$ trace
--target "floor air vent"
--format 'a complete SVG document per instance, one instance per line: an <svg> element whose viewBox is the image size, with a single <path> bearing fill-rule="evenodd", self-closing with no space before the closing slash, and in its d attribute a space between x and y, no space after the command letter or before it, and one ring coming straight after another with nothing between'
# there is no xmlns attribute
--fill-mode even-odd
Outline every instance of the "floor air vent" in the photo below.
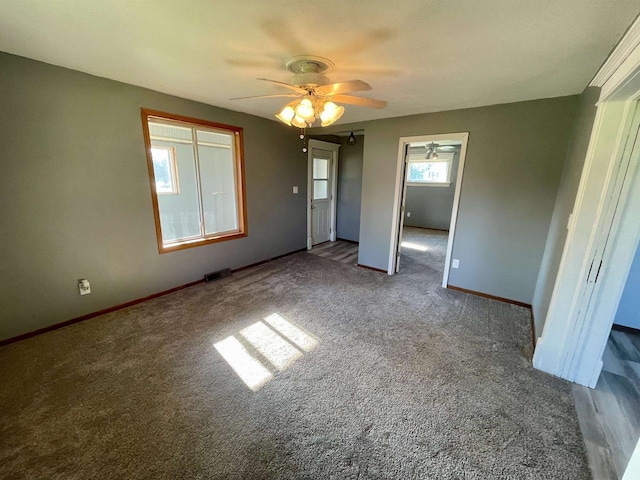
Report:
<svg viewBox="0 0 640 480"><path fill-rule="evenodd" d="M205 282L210 282L223 278L227 277L231 275L231 271L229 268L227 268L213 272L205 274L204 277Z"/></svg>

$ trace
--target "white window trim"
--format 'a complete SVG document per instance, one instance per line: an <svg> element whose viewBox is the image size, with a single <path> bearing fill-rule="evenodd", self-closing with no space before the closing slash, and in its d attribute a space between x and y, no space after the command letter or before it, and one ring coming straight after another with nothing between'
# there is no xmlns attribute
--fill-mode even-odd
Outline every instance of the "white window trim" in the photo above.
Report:
<svg viewBox="0 0 640 480"><path fill-rule="evenodd" d="M447 175L447 182L411 182L407 181L407 186L434 187L451 187L451 178L453 166L454 153L438 153L438 158L434 159L426 159L424 153L409 153L407 160L408 163L420 163L429 162L433 163L440 162L449 164ZM409 170L407 168L407 178L409 174Z"/></svg>

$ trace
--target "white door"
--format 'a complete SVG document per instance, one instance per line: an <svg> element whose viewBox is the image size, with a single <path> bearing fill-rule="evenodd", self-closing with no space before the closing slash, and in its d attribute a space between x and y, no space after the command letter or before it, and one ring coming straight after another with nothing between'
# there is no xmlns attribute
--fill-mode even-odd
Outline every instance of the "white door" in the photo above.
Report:
<svg viewBox="0 0 640 480"><path fill-rule="evenodd" d="M398 246L396 254L396 264L395 273L399 272L400 268L400 262L402 246L403 229L405 217L406 203L406 196L407 184L406 180L407 174L407 168L408 154L409 144L405 145L404 160L404 165L402 175L402 188L400 210L400 219L398 231L398 235L397 244Z"/></svg>
<svg viewBox="0 0 640 480"><path fill-rule="evenodd" d="M311 227L312 245L324 242L329 241L331 237L332 211L332 170L333 153L330 151L312 148L312 158L311 205Z"/></svg>

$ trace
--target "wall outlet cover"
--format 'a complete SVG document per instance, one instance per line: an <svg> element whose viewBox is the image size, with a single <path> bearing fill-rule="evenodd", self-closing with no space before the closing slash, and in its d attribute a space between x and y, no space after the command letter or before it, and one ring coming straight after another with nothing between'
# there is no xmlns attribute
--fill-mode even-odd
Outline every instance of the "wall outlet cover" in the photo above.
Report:
<svg viewBox="0 0 640 480"><path fill-rule="evenodd" d="M455 269L459 268L459 259L453 259L452 262L452 268L457 268Z"/></svg>
<svg viewBox="0 0 640 480"><path fill-rule="evenodd" d="M78 287L80 295L86 295L91 293L90 284L88 280L84 279L80 279L79 281L78 279Z"/></svg>
<svg viewBox="0 0 640 480"><path fill-rule="evenodd" d="M411 212L407 212L407 217L411 217Z"/></svg>
<svg viewBox="0 0 640 480"><path fill-rule="evenodd" d="M293 194L297 194L299 193L298 186L293 186Z"/></svg>

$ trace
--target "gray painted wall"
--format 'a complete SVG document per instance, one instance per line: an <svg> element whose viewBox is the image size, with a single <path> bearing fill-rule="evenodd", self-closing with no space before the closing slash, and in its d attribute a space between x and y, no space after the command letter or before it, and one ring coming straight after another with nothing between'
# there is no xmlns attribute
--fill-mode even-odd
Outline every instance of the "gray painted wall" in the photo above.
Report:
<svg viewBox="0 0 640 480"><path fill-rule="evenodd" d="M306 247L306 155L302 153L297 132L276 122L191 101L11 55L0 53L0 131L2 135L2 174L0 178L0 222L3 232L3 247L0 252L0 338L7 338L197 280L206 272L225 267L235 268ZM158 255L140 112L143 107L244 127L244 140L249 237ZM80 277L91 281L92 294L80 297L76 287ZM299 185L300 194L292 195L292 185Z"/></svg>
<svg viewBox="0 0 640 480"><path fill-rule="evenodd" d="M454 153L451 175L451 185L448 187L416 186L407 186L406 201L406 212L412 215L405 217L405 225L408 226L437 229L442 230L449 230L455 193L456 183L456 179L459 161L459 152Z"/></svg>
<svg viewBox="0 0 640 480"><path fill-rule="evenodd" d="M567 233L567 225L569 216L573 209L596 112L595 104L599 97L600 89L592 87L587 89L580 95L578 109L569 149L566 158L552 216L543 257L532 303L532 307L535 321L536 335L541 337L560 263Z"/></svg>
<svg viewBox="0 0 640 480"><path fill-rule="evenodd" d="M554 206L557 190L574 120L578 96L563 97L461 110L386 119L338 126L326 133L341 130L364 130L367 139L364 150L363 183L359 259L359 263L381 269L387 270L391 236L391 225L399 138L405 136L470 132L455 241L453 247L453 258L460 259L460 268L451 270L449 283L456 286L531 304Z"/></svg>
<svg viewBox="0 0 640 480"><path fill-rule="evenodd" d="M340 137L341 143L339 163L337 217L337 238L359 241L362 185L363 156L365 137L360 135L356 136L357 144L352 146L347 143L348 137Z"/></svg>
<svg viewBox="0 0 640 480"><path fill-rule="evenodd" d="M640 330L640 248L637 248L635 256L629 272L623 293L618 308L615 318L614 324L634 328Z"/></svg>

